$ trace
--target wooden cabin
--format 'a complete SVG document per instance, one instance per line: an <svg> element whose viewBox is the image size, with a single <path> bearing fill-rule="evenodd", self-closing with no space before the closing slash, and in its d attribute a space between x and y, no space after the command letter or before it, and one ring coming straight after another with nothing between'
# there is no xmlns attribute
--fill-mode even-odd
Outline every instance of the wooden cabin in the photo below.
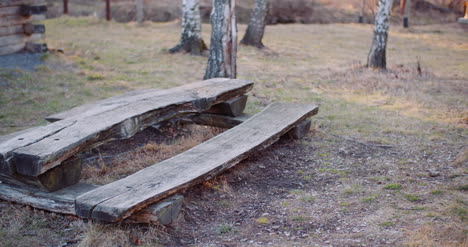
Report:
<svg viewBox="0 0 468 247"><path fill-rule="evenodd" d="M46 0L0 0L0 55L4 55L18 52L24 50L28 50L34 52L42 52L47 50L47 46L42 43L35 43L35 41L41 40L45 32L45 26L43 25L35 24L35 22L45 19L45 15L47 11Z"/></svg>

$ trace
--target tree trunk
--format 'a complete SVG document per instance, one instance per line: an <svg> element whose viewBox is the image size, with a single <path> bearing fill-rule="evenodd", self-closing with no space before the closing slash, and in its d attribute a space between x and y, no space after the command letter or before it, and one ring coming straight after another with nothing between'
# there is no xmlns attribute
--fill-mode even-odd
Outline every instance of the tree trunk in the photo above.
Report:
<svg viewBox="0 0 468 247"><path fill-rule="evenodd" d="M142 23L144 19L143 1L144 0L136 0L136 20L138 23Z"/></svg>
<svg viewBox="0 0 468 247"><path fill-rule="evenodd" d="M199 6L199 0L183 0L182 11L182 28L180 41L178 45L168 51L171 53L184 52L189 53L193 55L202 55L205 50L206 52L207 47L202 38L201 33L201 20Z"/></svg>
<svg viewBox="0 0 468 247"><path fill-rule="evenodd" d="M393 3L393 0L379 0L378 12L375 19L375 25L373 42L368 57L368 67L386 69L386 49L388 36L389 22L392 7Z"/></svg>
<svg viewBox="0 0 468 247"><path fill-rule="evenodd" d="M213 0L213 9L211 15L211 23L212 27L210 51L208 61L208 63L204 79L217 78L215 77L236 78L237 68L236 64L237 48L237 28L235 12L235 0Z"/></svg>
<svg viewBox="0 0 468 247"><path fill-rule="evenodd" d="M267 0L255 0L255 6L252 12L251 18L246 32L241 42L241 44L254 46L258 48L263 48L264 46L262 40L264 34L267 17L269 8L268 9L269 1Z"/></svg>

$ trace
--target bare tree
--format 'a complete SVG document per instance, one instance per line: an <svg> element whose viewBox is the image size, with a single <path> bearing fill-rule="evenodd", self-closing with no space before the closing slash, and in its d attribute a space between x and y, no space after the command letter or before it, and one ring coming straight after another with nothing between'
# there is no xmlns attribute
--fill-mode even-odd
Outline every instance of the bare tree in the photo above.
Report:
<svg viewBox="0 0 468 247"><path fill-rule="evenodd" d="M199 0L182 0L182 26L181 37L178 45L168 51L171 53L184 52L189 53L193 55L202 55L205 50L206 52L207 47L202 38L201 33L201 20L199 6Z"/></svg>
<svg viewBox="0 0 468 247"><path fill-rule="evenodd" d="M255 5L252 12L250 21L246 32L241 42L241 44L254 46L258 48L264 48L262 41L264 34L266 22L268 14L269 6L269 0L255 0Z"/></svg>
<svg viewBox="0 0 468 247"><path fill-rule="evenodd" d="M391 11L393 4L393 0L380 0L379 2L378 11L375 19L375 23L374 36L372 46L368 55L368 67L386 69L386 49L388 37L389 22Z"/></svg>
<svg viewBox="0 0 468 247"><path fill-rule="evenodd" d="M211 15L211 23L212 27L210 51L209 53L207 69L204 78L207 79L218 77L232 78L236 78L237 68L236 62L237 50L237 27L235 11L235 0L213 0L213 7Z"/></svg>

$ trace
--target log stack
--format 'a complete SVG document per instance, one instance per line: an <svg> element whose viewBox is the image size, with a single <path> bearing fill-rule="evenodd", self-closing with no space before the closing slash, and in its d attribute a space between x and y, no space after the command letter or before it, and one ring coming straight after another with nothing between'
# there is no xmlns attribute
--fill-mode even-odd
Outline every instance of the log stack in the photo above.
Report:
<svg viewBox="0 0 468 247"><path fill-rule="evenodd" d="M37 21L44 20L47 9L45 0L0 0L0 55L5 55L21 51L26 49L32 52L42 52L47 50L47 46L42 43L35 43L35 41L41 40L45 31L44 25L34 24Z"/></svg>

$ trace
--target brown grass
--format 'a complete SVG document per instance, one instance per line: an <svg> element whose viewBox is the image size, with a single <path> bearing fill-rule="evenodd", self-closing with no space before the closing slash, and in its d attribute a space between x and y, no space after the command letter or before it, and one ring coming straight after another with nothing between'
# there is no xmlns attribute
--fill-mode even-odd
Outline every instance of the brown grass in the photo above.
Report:
<svg viewBox="0 0 468 247"><path fill-rule="evenodd" d="M96 184L106 184L125 177L134 173L142 169L175 156L211 138L220 133L221 129L202 126L187 126L191 135L185 135L167 143L157 143L153 141L145 144L141 147L129 152L125 152L124 154L114 154L111 160L107 162L103 159L102 154L98 154L96 161L86 165L82 174L82 179L84 182ZM127 146L126 148L131 150L133 148ZM119 145L117 142L110 145Z"/></svg>
<svg viewBox="0 0 468 247"><path fill-rule="evenodd" d="M411 231L407 231L408 241L404 244L409 247L434 247L438 246L451 247L464 247L468 246L468 236L467 234L468 228L466 224L465 225L457 223L450 223L442 224L438 223L434 224L427 224L422 226L416 230Z"/></svg>

